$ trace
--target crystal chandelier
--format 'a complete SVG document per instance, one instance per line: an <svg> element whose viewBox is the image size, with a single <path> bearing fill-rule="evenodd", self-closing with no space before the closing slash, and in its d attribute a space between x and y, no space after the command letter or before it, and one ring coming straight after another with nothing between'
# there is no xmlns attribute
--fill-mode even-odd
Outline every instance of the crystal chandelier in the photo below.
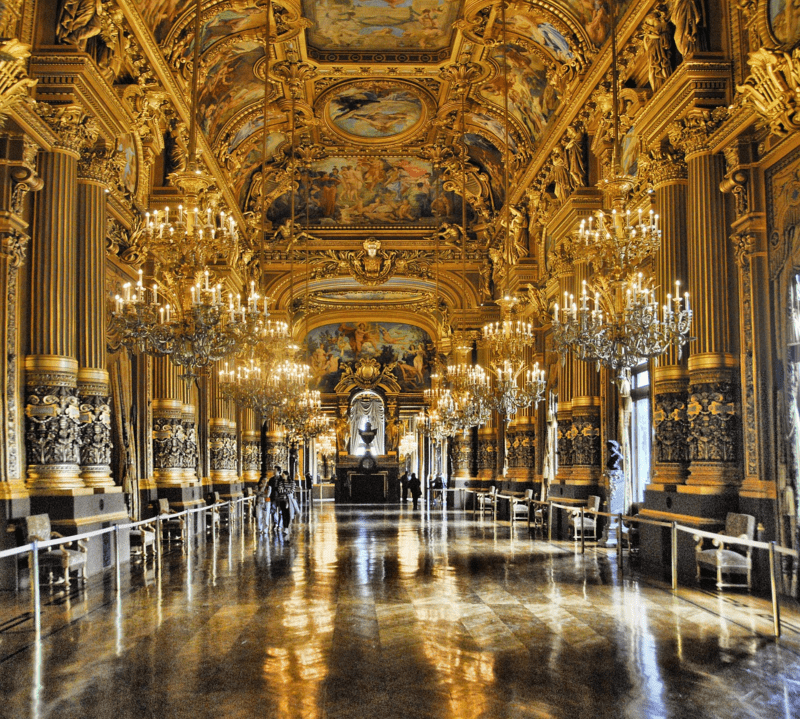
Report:
<svg viewBox="0 0 800 719"><path fill-rule="evenodd" d="M519 299L506 295L496 302L501 310L500 322L490 322L484 326L482 336L489 349L490 366L493 376L486 400L487 406L506 420L525 407L536 405L543 399L545 385L544 372L539 369L538 362L530 368L528 358L535 346L536 338L532 323L513 317ZM503 257L510 257L514 239L510 236L511 191L509 173L511 166L509 129L510 123L508 88L508 61L504 51L503 69L505 154L504 171L504 193L505 201L503 231ZM506 49L506 6L504 1L501 5L502 20L502 45Z"/></svg>
<svg viewBox="0 0 800 719"><path fill-rule="evenodd" d="M614 208L610 214L596 212L596 227L592 217L582 222L575 236L571 237L575 256L586 260L594 273L589 281L583 281L579 299L565 293L563 308L555 304L553 318L553 338L556 349L564 356L571 349L579 359L596 362L598 368L605 366L615 371L621 391L628 391L631 369L646 359L660 355L674 346L680 356L682 345L688 341L692 317L688 291L681 295L680 282L676 281L674 295L668 293L666 303L660 307L656 299L655 279L640 269L660 248L661 236L657 215L651 209L645 217L640 209L632 218L625 201L633 186L632 180L621 172L619 161L619 114L616 36L616 13L612 13L611 31L612 61L612 113L613 119L612 176L604 185Z"/></svg>

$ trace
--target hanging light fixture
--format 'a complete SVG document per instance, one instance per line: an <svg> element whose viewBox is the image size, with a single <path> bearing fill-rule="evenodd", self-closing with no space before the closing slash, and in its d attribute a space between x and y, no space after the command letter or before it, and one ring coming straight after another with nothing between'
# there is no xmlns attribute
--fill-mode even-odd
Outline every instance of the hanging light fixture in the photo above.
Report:
<svg viewBox="0 0 800 719"><path fill-rule="evenodd" d="M618 74L615 7L611 22L613 139L612 154L612 176L605 184L613 206L611 213L598 212L588 222L583 221L575 236L567 240L572 242L577 256L583 257L595 272L589 281L583 281L579 298L566 294L563 306L555 305L553 317L553 340L556 348L563 356L571 349L579 359L596 362L598 369L603 365L616 372L620 386L629 385L631 369L646 359L660 355L675 346L680 357L681 348L689 339L692 316L688 292L681 294L680 282L676 281L674 295L668 293L666 305L659 307L655 294L655 278L639 268L660 248L661 236L657 215L651 210L646 216L639 210L632 217L625 200L633 186L632 179L622 173L619 161L619 125Z"/></svg>
<svg viewBox="0 0 800 719"><path fill-rule="evenodd" d="M195 9L195 37L191 97L189 140L186 168L170 175L187 199L187 205L179 204L177 208L155 209L146 213L143 232L155 280L151 289L143 284L141 270L135 287L125 286L123 296L116 296L110 326L129 350L169 356L172 362L182 368L182 377L190 382L212 363L233 355L265 347L284 334L283 324L269 319L268 301L258 296L253 286L243 306L240 297L223 293L222 283L216 281L215 264L239 244L240 239L235 219L219 207L220 193L213 190L214 180L207 173L199 160L197 150L197 115L200 55L201 4L198 0Z"/></svg>
<svg viewBox="0 0 800 719"><path fill-rule="evenodd" d="M532 324L513 317L519 301L516 297L511 297L507 292L496 302L501 308L501 321L485 324L482 335L489 348L490 366L493 374L490 391L487 398L488 406L506 420L525 407L536 405L543 399L546 383L543 370L539 369L538 362L529 367L528 356L534 349L536 338ZM503 242L506 249L510 247L510 191L509 170L511 165L509 128L510 124L508 89L508 67L506 33L506 0L501 0L502 45L503 49L503 83L505 152L504 173L504 193L505 197ZM508 251L503 251L503 257L509 256ZM507 281L508 271L504 275Z"/></svg>

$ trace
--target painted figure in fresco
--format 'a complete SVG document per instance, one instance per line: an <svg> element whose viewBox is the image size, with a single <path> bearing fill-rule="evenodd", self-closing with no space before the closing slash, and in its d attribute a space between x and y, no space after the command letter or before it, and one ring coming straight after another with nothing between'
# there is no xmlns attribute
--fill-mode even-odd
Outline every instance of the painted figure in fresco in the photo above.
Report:
<svg viewBox="0 0 800 719"><path fill-rule="evenodd" d="M599 47L605 40L608 36L611 24L609 9L605 0L594 0L591 19L586 28L587 33L594 44Z"/></svg>

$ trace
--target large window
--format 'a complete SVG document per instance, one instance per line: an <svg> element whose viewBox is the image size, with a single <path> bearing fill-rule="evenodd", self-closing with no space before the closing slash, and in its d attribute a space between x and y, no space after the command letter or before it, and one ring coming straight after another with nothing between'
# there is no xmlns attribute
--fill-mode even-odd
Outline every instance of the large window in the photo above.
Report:
<svg viewBox="0 0 800 719"><path fill-rule="evenodd" d="M632 402L631 435L632 455L632 472L633 502L643 502L644 490L650 479L652 434L652 425L650 399L650 388L648 364L645 362L632 370L631 396Z"/></svg>

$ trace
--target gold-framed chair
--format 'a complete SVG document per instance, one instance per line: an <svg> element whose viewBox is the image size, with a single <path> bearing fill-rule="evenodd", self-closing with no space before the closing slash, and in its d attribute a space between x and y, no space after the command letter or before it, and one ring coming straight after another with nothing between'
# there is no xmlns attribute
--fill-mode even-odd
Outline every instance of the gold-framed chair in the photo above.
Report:
<svg viewBox="0 0 800 719"><path fill-rule="evenodd" d="M544 532L548 517L547 513L548 511L548 507L544 505L536 505L532 513L532 526L535 532L539 531ZM541 495L537 495L537 499L541 499Z"/></svg>
<svg viewBox="0 0 800 719"><path fill-rule="evenodd" d="M487 492L483 493L483 492L476 494L476 499L481 516L487 512L494 516L497 497L497 486L492 486Z"/></svg>
<svg viewBox="0 0 800 719"><path fill-rule="evenodd" d="M697 578L700 582L702 569L709 569L715 572L717 589L730 588L746 588L749 592L752 582L752 547L733 544L726 548L724 539L719 538L711 541L715 549L704 549L704 538L694 534L696 557ZM732 513L726 515L725 530L720 534L741 539L753 540L755 532L755 517L751 515ZM746 582L724 581L725 575L746 575Z"/></svg>
<svg viewBox="0 0 800 719"><path fill-rule="evenodd" d="M533 489L526 489L523 498L518 498L516 497L511 499L510 514L512 523L521 516L526 522L529 518L530 507L533 496Z"/></svg>
<svg viewBox="0 0 800 719"><path fill-rule="evenodd" d="M130 534L130 541L132 553L135 547L139 547L140 555L145 562L147 558L147 548L151 547L152 556L155 557L156 553L156 535L155 518L148 523L140 525L132 530Z"/></svg>
<svg viewBox="0 0 800 719"><path fill-rule="evenodd" d="M184 541L185 535L185 516L174 518L162 519L162 537L169 542L174 539L177 541ZM159 498L156 502L157 513L159 517L163 517L172 513L170 507L168 498Z"/></svg>
<svg viewBox="0 0 800 719"><path fill-rule="evenodd" d="M570 514L569 524L569 528L573 535L573 539L577 541L583 532L584 539L597 540L597 528L598 524L596 515L585 514L581 520L581 510L572 510ZM588 497L585 510L595 511L599 511L601 498L598 496L592 495Z"/></svg>
<svg viewBox="0 0 800 719"><path fill-rule="evenodd" d="M81 579L85 583L88 577L87 573L88 547L84 540L77 540L64 545L48 547L39 551L38 556L39 567L48 570L49 576L49 584L53 584L54 569L60 569L63 573L63 581L66 588L70 586L70 571L77 570ZM27 516L24 520L25 543L30 543L34 541L43 542L56 538L63 538L61 534L52 530L49 515L45 514Z"/></svg>

